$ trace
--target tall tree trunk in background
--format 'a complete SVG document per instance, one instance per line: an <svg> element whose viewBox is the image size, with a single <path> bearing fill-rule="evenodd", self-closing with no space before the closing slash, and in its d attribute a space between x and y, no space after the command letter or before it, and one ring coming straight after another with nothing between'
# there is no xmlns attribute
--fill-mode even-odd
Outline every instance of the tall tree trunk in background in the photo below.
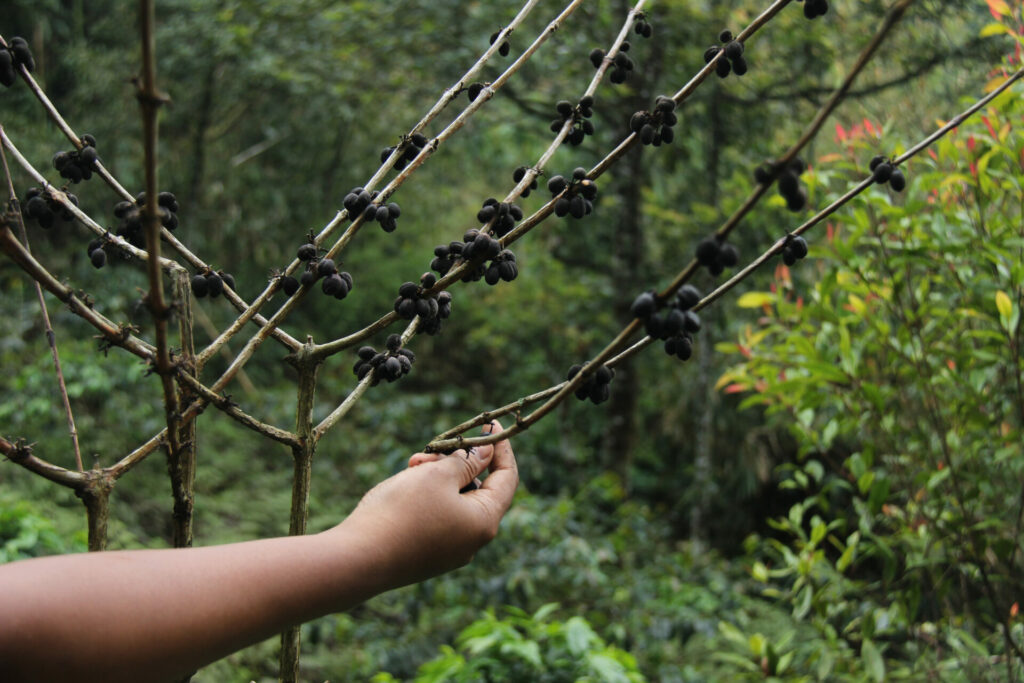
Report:
<svg viewBox="0 0 1024 683"><path fill-rule="evenodd" d="M205 137L212 118L214 91L218 66L212 59L209 64L203 79L202 92L196 117L196 126L193 137L192 144L191 176L189 180L189 192L192 205L197 207L202 205L203 188L205 180Z"/></svg>
<svg viewBox="0 0 1024 683"><path fill-rule="evenodd" d="M612 290L614 294L613 306L616 320L626 320L631 317L630 308L635 295L642 290L647 274L641 213L643 177L646 172L641 148L631 151L627 175L633 182L620 186L621 210L617 225L614 231L613 254L609 276L616 285ZM637 384L635 364L625 363L618 367L609 404L606 434L608 467L619 473L625 488L629 490L630 476L634 459L636 418Z"/></svg>
<svg viewBox="0 0 1024 683"><path fill-rule="evenodd" d="M703 325L696 344L697 375L693 395L701 400L695 448L694 473L691 485L694 492L690 515L690 525L691 553L700 554L706 545L708 532L704 521L710 506L713 482L711 470L714 445L713 418L716 394L713 389L711 324L716 316L716 308L710 307L702 312ZM718 187L720 152L724 139L723 125L720 117L721 89L715 88L709 106L709 119L706 155L708 203L717 206L719 202Z"/></svg>

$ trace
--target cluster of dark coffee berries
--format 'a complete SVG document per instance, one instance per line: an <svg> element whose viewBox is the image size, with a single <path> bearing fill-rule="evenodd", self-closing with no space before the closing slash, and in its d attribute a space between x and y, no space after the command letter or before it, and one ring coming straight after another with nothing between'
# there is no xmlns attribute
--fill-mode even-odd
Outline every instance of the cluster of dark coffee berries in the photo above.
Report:
<svg viewBox="0 0 1024 683"><path fill-rule="evenodd" d="M800 184L799 178L807 169L806 163L800 157L794 157L791 161L783 165L767 162L756 168L754 172L755 181L763 185L768 185L776 178L778 178L778 192L786 200L787 206L790 210L795 212L800 211L806 206L808 197L806 189Z"/></svg>
<svg viewBox="0 0 1024 683"><path fill-rule="evenodd" d="M612 69L609 78L610 82L614 84L619 84L623 83L627 80L629 73L633 71L635 67L635 63L627 54L631 46L629 41L623 41L618 51L612 61Z"/></svg>
<svg viewBox="0 0 1024 683"><path fill-rule="evenodd" d="M50 195L38 187L30 187L26 193L22 208L23 216L36 220L42 228L47 229L52 227L57 217L67 222L71 222L74 217L70 210ZM74 194L66 193L69 200L73 205L78 206L78 199Z"/></svg>
<svg viewBox="0 0 1024 683"><path fill-rule="evenodd" d="M475 229L470 229L464 235L464 241L461 253L463 260L477 262L468 268L462 278L463 282L473 282L486 277L492 265L502 252L502 248L500 242L492 236ZM493 262L490 267L487 263L488 259Z"/></svg>
<svg viewBox="0 0 1024 683"><path fill-rule="evenodd" d="M465 244L459 241L453 241L446 245L439 245L434 248L434 257L430 264L431 270L436 271L443 277L451 269L455 262L462 254Z"/></svg>
<svg viewBox="0 0 1024 683"><path fill-rule="evenodd" d="M83 180L89 180L92 176L98 158L95 139L92 135L86 134L82 136L83 146L81 150L60 151L53 156L52 164L62 177L73 183L78 183Z"/></svg>
<svg viewBox="0 0 1024 683"><path fill-rule="evenodd" d="M398 171L402 171L408 163L417 157L420 152L426 145L428 141L426 137L421 133L415 133L407 137L407 142L401 156L395 161L394 168ZM390 146L383 149L380 156L380 163L385 163L392 153L396 150L397 146Z"/></svg>
<svg viewBox="0 0 1024 683"><path fill-rule="evenodd" d="M354 282L350 273L343 271L339 271L332 258L324 258L319 260L316 267L316 275L323 278L321 288L324 294L340 300L345 298L353 288Z"/></svg>
<svg viewBox="0 0 1024 683"><path fill-rule="evenodd" d="M87 246L87 252L94 268L98 269L103 267L107 261L107 255L103 248L106 242L104 238L100 237L91 241Z"/></svg>
<svg viewBox="0 0 1024 683"><path fill-rule="evenodd" d="M556 111L559 118L553 119L550 125L550 130L555 133L559 132L568 120L573 122L573 127L565 139L570 145L577 146L583 142L586 136L593 135L595 130L592 122L594 98L589 94L580 99L575 107L569 100L561 100L556 105Z"/></svg>
<svg viewBox="0 0 1024 683"><path fill-rule="evenodd" d="M18 65L23 65L28 72L34 71L35 65L33 56L26 40L21 37L12 37L6 49L0 47L0 81L4 86L9 87L15 83Z"/></svg>
<svg viewBox="0 0 1024 683"><path fill-rule="evenodd" d="M448 318L451 313L451 294L445 290L433 296L425 292L436 284L437 278L433 273L427 272L421 276L420 285L410 282L403 283L399 289L399 295L394 302L394 310L402 319L411 320L417 316L421 317L420 330L431 335L435 334L440 331L441 321Z"/></svg>
<svg viewBox="0 0 1024 683"><path fill-rule="evenodd" d="M735 245L724 241L724 239L716 234L702 240L697 246L695 255L699 264L708 268L711 275L716 276L722 273L724 269L734 267L739 261L739 252Z"/></svg>
<svg viewBox="0 0 1024 683"><path fill-rule="evenodd" d="M646 331L649 336L664 341L665 352L686 362L691 357L693 348L693 335L700 331L701 325L700 319L696 312L691 310L701 299L700 291L691 285L684 285L664 311L659 313L658 299L653 291L647 291L640 294L631 306L631 314L644 321Z"/></svg>
<svg viewBox="0 0 1024 683"><path fill-rule="evenodd" d="M731 73L735 73L738 77L747 74L748 66L743 56L744 52L744 45L739 40L734 40L732 32L727 29L719 33L719 40L722 45L713 45L704 52L704 60L707 65L716 58L720 52L724 52L726 59L719 59L716 64L716 73L721 79L726 77Z"/></svg>
<svg viewBox="0 0 1024 683"><path fill-rule="evenodd" d="M146 202L146 192L141 192L136 197L135 201L122 201L115 205L113 213L121 222L116 234L126 240L133 246L141 249L145 247L145 240L143 226L143 213ZM157 198L158 212L162 226L171 231L175 230L179 224L177 213L179 206L174 193L164 191L159 193Z"/></svg>
<svg viewBox="0 0 1024 683"><path fill-rule="evenodd" d="M464 234L464 242L453 241L446 245L438 245L434 250L434 258L429 266L443 277L454 265L457 259L461 258L467 261L479 260L474 266L467 269L462 278L464 282L476 281L485 277L488 271L486 261L496 259L502 252L501 244L498 239L473 227Z"/></svg>
<svg viewBox="0 0 1024 683"><path fill-rule="evenodd" d="M792 266L799 260L805 257L808 252L808 246L806 240L800 235L795 236L790 234L786 237L781 254L784 262L787 266Z"/></svg>
<svg viewBox="0 0 1024 683"><path fill-rule="evenodd" d="M593 202L597 195L598 189L596 183L586 177L588 172L583 167L577 167L573 172L571 181L567 181L562 175L556 175L550 178L547 185L549 191L555 196L562 194L555 203L554 210L556 216L561 217L568 215L579 220L593 211Z"/></svg>
<svg viewBox="0 0 1024 683"><path fill-rule="evenodd" d="M518 166L513 173L513 181L517 184L522 181L529 169L525 166ZM538 183L536 174L532 179L529 185L522 190L521 197L528 198L532 191L538 187Z"/></svg>
<svg viewBox="0 0 1024 683"><path fill-rule="evenodd" d="M644 145L651 145L658 146L671 143L674 138L673 126L679 121L674 111L676 104L672 98L659 95L656 99L654 112L642 111L635 112L630 119L630 128L632 132L637 134Z"/></svg>
<svg viewBox="0 0 1024 683"><path fill-rule="evenodd" d="M869 166L874 182L878 184L884 184L888 182L891 188L896 192L902 192L906 186L906 179L901 170L893 165L891 160L882 155L877 155L871 159Z"/></svg>
<svg viewBox="0 0 1024 683"><path fill-rule="evenodd" d="M506 39L501 44L498 49L499 54L504 57L509 54L511 47L510 42ZM489 44L493 45L500 35L503 29L499 29L490 36Z"/></svg>
<svg viewBox="0 0 1024 683"><path fill-rule="evenodd" d="M614 369L603 365L598 368L577 387L574 393L579 400L591 400L595 405L607 401L610 395L610 383L614 377ZM585 367L580 364L575 364L568 370L567 380L571 380Z"/></svg>
<svg viewBox="0 0 1024 683"><path fill-rule="evenodd" d="M634 27L634 32L644 38L651 38L653 34L653 27L646 19L646 15L642 13L637 15Z"/></svg>
<svg viewBox="0 0 1024 683"><path fill-rule="evenodd" d="M319 279L323 278L321 289L324 294L340 300L346 298L355 285L350 272L340 272L335 262L329 258L318 258L319 252L315 244L309 242L301 246L297 253L297 258L305 263L305 270L298 281L293 276L281 276L281 287L287 296L293 296L301 286L309 287Z"/></svg>
<svg viewBox="0 0 1024 683"><path fill-rule="evenodd" d="M807 19L814 19L827 13L829 9L829 5L828 0L807 0L804 4L804 14ZM804 2L804 0L796 0L799 2Z"/></svg>
<svg viewBox="0 0 1024 683"><path fill-rule="evenodd" d="M409 373L415 360L415 354L409 349L401 348L401 337L397 334L390 334L386 341L386 351L379 352L371 346L364 346L357 350L358 359L353 368L353 372L360 381L373 372L372 384L376 386L381 380L392 382Z"/></svg>
<svg viewBox="0 0 1024 683"><path fill-rule="evenodd" d="M489 285L496 285L499 281L512 282L518 275L518 268L515 255L512 251L505 249L500 252L493 258L484 275L485 282Z"/></svg>
<svg viewBox="0 0 1024 683"><path fill-rule="evenodd" d="M501 202L492 197L485 200L477 215L477 220L482 224L487 224L493 221L492 232L499 238L503 237L514 228L515 223L523 219L523 211L519 206L513 203Z"/></svg>
<svg viewBox="0 0 1024 683"><path fill-rule="evenodd" d="M201 298L208 296L214 299L222 294L225 286L229 287L231 290L235 290L235 280L231 274L221 270L215 272L208 268L204 273L198 273L194 275L191 281L191 289L195 298Z"/></svg>
<svg viewBox="0 0 1024 683"><path fill-rule="evenodd" d="M375 190L371 192L361 187L355 187L343 198L343 206L348 212L348 217L354 221L362 214L366 220L376 220L384 231L389 233L394 231L397 226L397 219L401 214L401 207L395 202L391 202L385 205L378 205L373 203L380 193Z"/></svg>
<svg viewBox="0 0 1024 683"><path fill-rule="evenodd" d="M623 41L618 51L612 61L612 70L609 77L611 82L617 84L625 82L629 73L634 70L635 64L631 58L626 54L630 49L631 45L628 41ZM605 53L603 49L599 48L594 48L588 56L595 69L600 68L605 58Z"/></svg>

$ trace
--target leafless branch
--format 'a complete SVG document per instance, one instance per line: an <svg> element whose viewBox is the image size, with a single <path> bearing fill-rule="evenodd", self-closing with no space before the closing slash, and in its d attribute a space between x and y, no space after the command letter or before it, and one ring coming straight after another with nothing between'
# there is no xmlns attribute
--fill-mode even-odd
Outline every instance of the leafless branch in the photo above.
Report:
<svg viewBox="0 0 1024 683"><path fill-rule="evenodd" d="M573 380L563 383L560 389L543 405L525 418L517 418L516 423L500 435L463 438L435 438L425 448L431 451L443 451L458 447L474 446L493 443L526 430L556 406L560 399L576 388L578 378L585 374L581 371ZM892 160L894 167L902 164L957 127L1024 76L1024 68L1010 76L997 88L898 157ZM746 266L717 288L705 296L691 310L698 311L713 303L748 277L768 260L780 253L787 241L788 235L779 239ZM789 234L793 236L801 235L833 214L839 209L874 184L874 179L870 176L854 186L844 194ZM653 339L647 337L633 345L615 360L621 361L652 343ZM614 354L610 345L587 365L595 368L610 360ZM640 327L639 321L634 320L627 326L627 330Z"/></svg>

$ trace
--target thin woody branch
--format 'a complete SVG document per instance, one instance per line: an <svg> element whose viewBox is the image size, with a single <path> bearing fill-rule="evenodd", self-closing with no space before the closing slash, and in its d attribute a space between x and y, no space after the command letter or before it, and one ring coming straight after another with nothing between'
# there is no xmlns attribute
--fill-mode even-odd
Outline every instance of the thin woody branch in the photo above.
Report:
<svg viewBox="0 0 1024 683"><path fill-rule="evenodd" d="M3 219L0 223L0 248L34 280L67 305L70 310L94 326L107 344L123 348L146 362L152 362L155 356L155 349L144 341L133 336L126 326L113 323L76 295L71 288L62 284L40 264L34 258L14 236L9 227L9 219ZM188 420L201 413L201 408L208 400L244 425L283 443L291 444L294 435L262 422L231 405L227 399L221 397L181 369L174 367L172 373L197 393L201 398L189 406Z"/></svg>
<svg viewBox="0 0 1024 683"><path fill-rule="evenodd" d="M889 13L874 37L861 53L851 70L830 99L821 108L799 139L780 159L780 163L789 162L817 134L827 118L842 100L857 77L873 56L891 29L903 15L914 0L901 0ZM569 395L598 367L608 362L642 327L640 319L634 319L575 377L563 385L557 394L543 406L541 415L545 414ZM725 236L757 203L767 191L768 186L759 184L740 208L726 222L717 233ZM691 260L667 288L658 295L661 301L668 299L695 273L698 267L696 260ZM701 79L706 77L714 67L715 61L724 57L721 50L692 81L679 91L674 98L678 103L690 95ZM777 2L741 32L738 39L745 41L782 8ZM638 136L634 133L592 171L605 167L607 162L628 143L634 144Z"/></svg>
<svg viewBox="0 0 1024 683"><path fill-rule="evenodd" d="M430 451L443 451L458 447L478 446L496 442L512 436L527 429L549 412L571 391L575 389L574 382L585 373L580 372L573 380L563 383L560 390L543 405L525 418L517 418L516 423L499 435L464 438L438 438L431 441L425 448ZM1024 76L1024 68L1010 76L998 87L892 161L894 167L902 164L960 125L968 118L1001 94ZM779 239L746 266L717 288L702 298L691 310L700 311L734 288L775 255L780 254L787 241L787 236ZM876 183L870 175L789 234L793 236L801 235L820 223L854 198ZM618 363L638 352L654 341L651 337L646 337L615 358ZM588 364L596 367L610 360L613 354L608 353L610 346ZM640 325L635 319L627 328ZM471 421L481 425L479 417Z"/></svg>
<svg viewBox="0 0 1024 683"><path fill-rule="evenodd" d="M167 97L157 91L155 64L155 10L152 0L140 0L141 47L142 53L142 74L138 95L143 122L146 201L142 208L143 224L148 254L147 271L150 289L145 299L154 319L155 333L155 366L161 382L168 430L168 446L170 459L175 460L181 447L178 431L179 409L177 393L171 376L172 366L167 335L167 323L171 310L164 298L162 275L158 264L160 256L160 218L157 200L158 194L157 161L158 111Z"/></svg>
<svg viewBox="0 0 1024 683"><path fill-rule="evenodd" d="M561 146L575 124L575 119L569 117L535 164L525 173L523 178L506 196L505 201L514 201L543 170L549 160ZM636 18L641 12L646 0L639 0L629 12L606 57L581 97L593 95L628 34ZM391 312L361 331L344 339L314 347L313 352L316 357L321 359L346 348L368 337L372 332L386 327L398 317L395 313ZM356 387L335 410L316 427L314 433L317 440L345 416L371 385L372 373L358 383ZM406 345L415 335L420 318L415 318L402 334L402 346ZM419 156L399 176L396 181L413 172L421 156L424 161L435 144L423 149ZM501 86L507 80L505 72L490 88L485 88L477 99L482 99L487 91ZM541 44L540 38L519 59L524 60ZM463 273L470 263L460 262L452 269L457 273ZM493 218L481 232L487 232L497 218ZM444 286L439 282L429 291L440 291ZM560 22L573 6L569 6L556 21ZM542 38L555 29L550 27L542 34ZM556 199L549 201L552 210ZM437 139L444 137L447 130Z"/></svg>
<svg viewBox="0 0 1024 683"><path fill-rule="evenodd" d="M311 433L314 440L319 441L325 433L340 421L346 415L372 384L375 375L375 371L367 374L336 408L313 429ZM401 335L401 343L403 347L410 341L417 331L421 320L417 315L408 325Z"/></svg>
<svg viewBox="0 0 1024 683"><path fill-rule="evenodd" d="M0 222L0 249L5 253L32 278L69 307L71 311L84 319L101 332L102 337L107 344L120 347L147 361L153 358L154 348L144 341L133 336L127 327L115 324L96 311L73 292L70 287L65 286L46 270L24 247L15 237L10 228L9 219L3 218Z"/></svg>
<svg viewBox="0 0 1024 683"><path fill-rule="evenodd" d="M44 332L50 349L55 371L56 377L68 427L77 470L83 472L83 467L77 429L62 369L54 330L53 330L42 288L37 281L32 281L39 303L44 326ZM0 144L0 157L8 187L10 212L14 214L21 240L27 252L31 253L28 237L16 192L13 183L3 146Z"/></svg>
<svg viewBox="0 0 1024 683"><path fill-rule="evenodd" d="M264 305L279 288L279 279L275 278L231 326L201 352L199 359L201 364L207 360L227 341L237 334L249 318ZM500 46L501 39L497 39L475 65L461 77L454 87L445 92L424 118L413 129L410 134L424 129L454 98L465 84L473 78ZM324 243L348 217L348 211L342 208L312 240L318 246ZM345 247L362 224L361 215L349 227L330 250L328 256L333 257ZM395 164L398 158L399 147L363 186L369 190L373 188ZM277 321L283 320L305 295L307 288L302 288L285 302L271 320ZM379 201L384 201L409 177L407 172L394 179L381 193ZM531 0L503 32L505 36L523 20L536 3ZM573 11L581 0L574 0L542 35L543 39L560 25L558 21ZM246 361L266 336L258 334L249 340L241 353L247 353ZM467 117L484 103L479 97L464 110L460 117ZM293 273L303 263L294 258L282 272L285 276ZM540 44L536 41L524 54L532 54ZM522 58L505 71L519 68ZM417 167L424 162L414 160L409 167ZM437 143L436 139L424 149L431 149ZM464 118L458 127L464 125ZM297 350L297 345L292 347L293 351ZM237 372L237 367L231 373Z"/></svg>
<svg viewBox="0 0 1024 683"><path fill-rule="evenodd" d="M243 411L232 401L230 396L223 396L214 392L190 375L179 371L175 376L178 381L200 396L208 403L213 405L245 426L271 439L289 446L296 446L299 438L293 433L265 423L249 415Z"/></svg>
<svg viewBox="0 0 1024 683"><path fill-rule="evenodd" d="M23 66L19 66L19 70L26 83L40 102L48 115L77 149L81 149L85 144L58 111L32 76ZM210 266L190 250L171 231L161 227L161 237L188 263L197 270L205 272ZM97 160L95 164L95 173L122 199L134 203L135 197ZM250 307L236 292L226 287L223 294L236 310L243 312ZM290 349L294 350L301 346L299 342L284 331L277 329L271 335ZM48 184L44 177L32 169L30 164L21 157L18 162L41 184ZM267 322L264 317L254 312L245 317L246 322L251 320L260 327ZM98 223L81 221L96 231ZM143 250L136 250L135 257L142 258ZM135 248L125 242L122 244L118 242L118 246ZM0 45L6 46L4 39L0 35Z"/></svg>
<svg viewBox="0 0 1024 683"><path fill-rule="evenodd" d="M111 233L96 222L68 199L65 193L48 182L44 176L23 156L0 125L0 140L18 163L45 191L84 225L97 235L105 239L132 257L145 261L149 261L149 255L146 251L135 247L122 238ZM168 272L183 270L181 266L171 259L158 259L159 266Z"/></svg>
<svg viewBox="0 0 1024 683"><path fill-rule="evenodd" d="M50 463L37 457L32 454L32 447L20 440L12 442L0 436L0 452L13 462L53 482L69 488L76 489L83 485L89 479L85 473L73 471Z"/></svg>
<svg viewBox="0 0 1024 683"><path fill-rule="evenodd" d="M362 330L342 338L317 346L315 353L320 357L325 357L354 346L397 320L397 316L390 312ZM549 217L553 212L560 194L555 196L532 214L521 221L499 241L503 249L513 243ZM630 133L616 147L588 172L587 178L595 179L604 173L639 141L637 133ZM784 8L792 0L777 0L739 35L745 40L754 34ZM677 105L686 100L713 71L716 62L712 61L672 97ZM440 292L461 279L469 265L466 261L453 266L427 293ZM559 145L553 143L542 155L534 167L541 170ZM524 178L508 196L514 199L528 185L529 181ZM642 0L630 12L627 24L644 5ZM620 34L613 45L613 50L617 50L625 36ZM402 173L407 173L419 161L417 156ZM596 87L597 75L586 93L591 94ZM557 134L564 137L566 126ZM630 332L629 337L638 330L638 325ZM484 96L486 89L479 96ZM429 148L424 148L422 155Z"/></svg>

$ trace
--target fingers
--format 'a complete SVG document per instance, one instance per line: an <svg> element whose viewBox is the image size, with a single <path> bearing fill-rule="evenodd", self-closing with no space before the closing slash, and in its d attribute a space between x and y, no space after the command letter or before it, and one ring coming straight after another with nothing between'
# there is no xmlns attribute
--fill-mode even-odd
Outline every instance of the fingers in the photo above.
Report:
<svg viewBox="0 0 1024 683"><path fill-rule="evenodd" d="M495 452L495 456L491 466L493 470L498 462L507 462L511 461L512 465L516 465L510 443L507 439L498 442L494 444ZM484 434L499 433L503 432L503 428L497 420L493 420L490 424L483 427Z"/></svg>
<svg viewBox="0 0 1024 683"><path fill-rule="evenodd" d="M409 460L408 467L414 467L429 462L434 462L438 460L442 457L441 454L435 453L416 453L411 456Z"/></svg>
<svg viewBox="0 0 1024 683"><path fill-rule="evenodd" d="M509 441L503 440L494 444L494 456L490 464L490 474L485 480L478 495L485 494L490 498L499 515L503 515L510 505L518 483L518 468ZM484 426L484 433L498 433L502 431L501 425L495 420L489 425Z"/></svg>
<svg viewBox="0 0 1024 683"><path fill-rule="evenodd" d="M490 445L480 447L473 447L467 450L460 449L443 458L436 466L446 468L457 485L457 489L462 489L474 481L476 477L484 471L490 463L494 450Z"/></svg>

